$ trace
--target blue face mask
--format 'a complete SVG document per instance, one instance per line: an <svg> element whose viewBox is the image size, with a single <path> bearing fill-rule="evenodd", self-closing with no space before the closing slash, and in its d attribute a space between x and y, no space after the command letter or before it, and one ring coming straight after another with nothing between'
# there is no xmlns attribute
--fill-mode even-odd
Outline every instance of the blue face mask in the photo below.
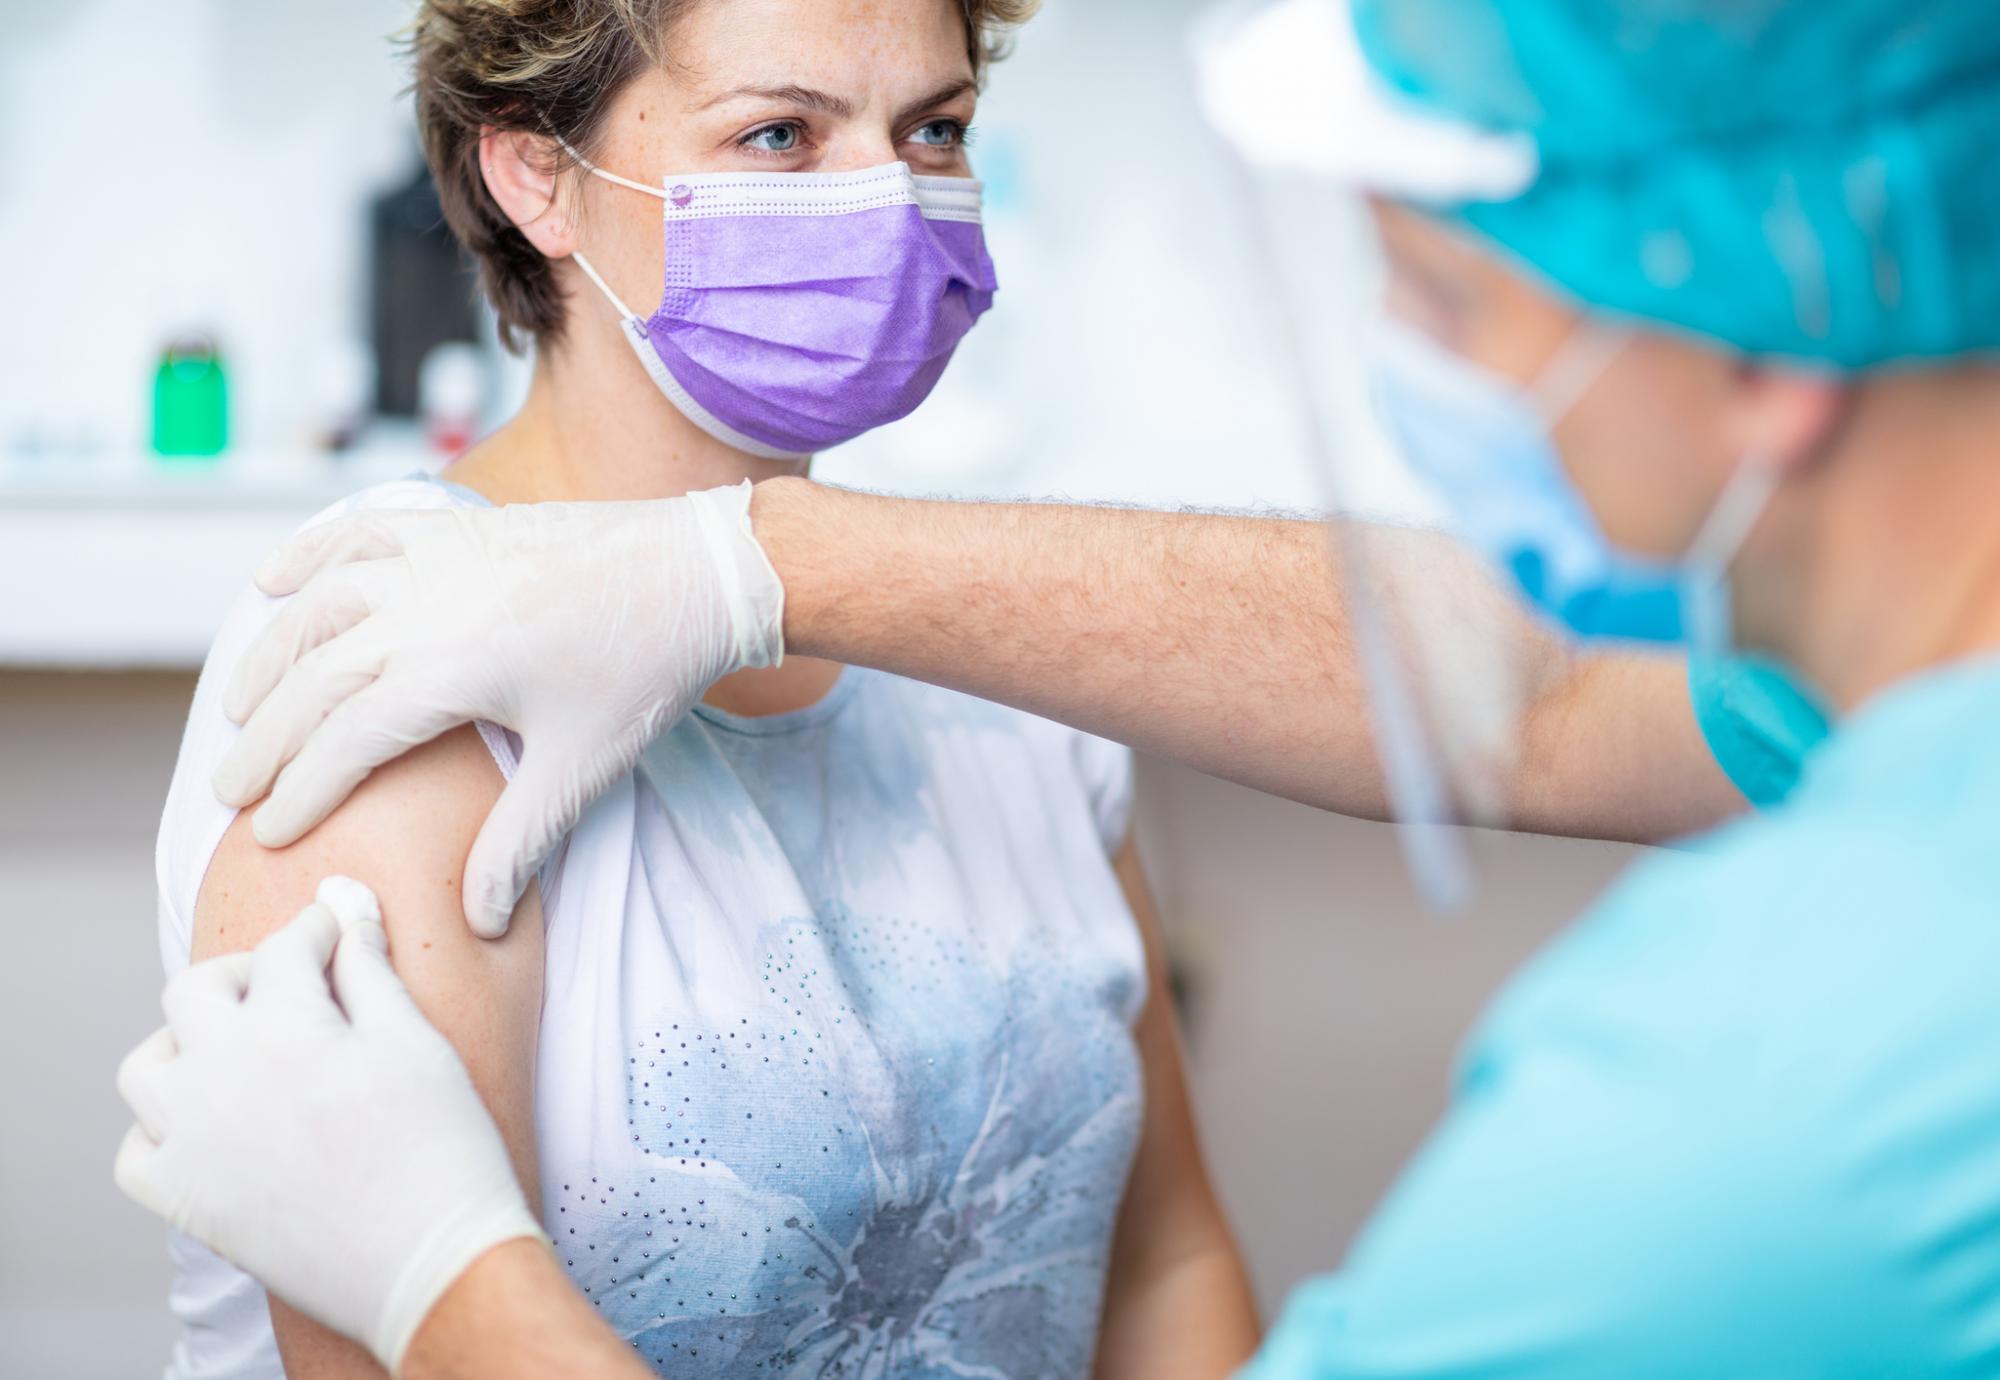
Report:
<svg viewBox="0 0 2000 1380"><path fill-rule="evenodd" d="M1777 471L1763 464L1743 463L1682 564L1663 564L1630 556L1609 542L1564 470L1551 432L1622 352L1626 337L1589 326L1579 328L1534 386L1526 390L1457 357L1419 332L1389 320L1377 339L1375 391L1379 412L1410 466L1447 501L1460 536L1508 574L1529 603L1579 639L1681 645L1720 655L1730 644L1729 567L1775 491Z"/></svg>

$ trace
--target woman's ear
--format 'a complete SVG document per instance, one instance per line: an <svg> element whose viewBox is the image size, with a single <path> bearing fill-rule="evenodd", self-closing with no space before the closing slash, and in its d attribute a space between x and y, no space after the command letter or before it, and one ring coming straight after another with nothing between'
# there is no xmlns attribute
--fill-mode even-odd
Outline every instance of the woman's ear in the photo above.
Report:
<svg viewBox="0 0 2000 1380"><path fill-rule="evenodd" d="M1783 471L1798 471L1825 456L1844 417L1850 394L1839 381L1828 375L1780 366L1746 364L1740 367L1731 419L1733 449L1737 455L1757 455Z"/></svg>
<svg viewBox="0 0 2000 1380"><path fill-rule="evenodd" d="M552 259L568 258L578 247L573 220L561 200L560 179L549 140L538 135L486 126L480 131L480 162L485 184L499 207L538 251Z"/></svg>

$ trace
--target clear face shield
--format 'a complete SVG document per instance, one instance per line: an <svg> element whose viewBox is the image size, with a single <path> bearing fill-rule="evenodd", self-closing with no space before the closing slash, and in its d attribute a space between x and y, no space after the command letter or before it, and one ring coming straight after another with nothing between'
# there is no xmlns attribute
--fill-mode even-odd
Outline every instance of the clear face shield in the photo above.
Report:
<svg viewBox="0 0 2000 1380"><path fill-rule="evenodd" d="M1362 188L1422 201L1510 194L1534 179L1533 149L1440 124L1379 93L1353 35L1343 0L1234 0L1214 8L1196 27L1195 55L1203 103L1236 171L1267 317L1291 363L1300 434L1320 477L1344 608L1371 702L1373 731L1391 808L1414 876L1427 901L1443 911L1465 907L1475 891L1474 855L1466 825L1506 828L1516 821L1515 787L1527 712L1563 665L1562 639L1521 600L1516 582L1468 537L1463 493L1405 459L1413 440L1477 473L1494 438L1479 424L1455 427L1447 436L1411 437L1382 414L1449 426L1434 404L1452 385L1396 387L1426 377L1422 361L1398 360L1397 351L1441 349L1386 320L1380 256L1339 252L1339 244L1374 244Z"/></svg>

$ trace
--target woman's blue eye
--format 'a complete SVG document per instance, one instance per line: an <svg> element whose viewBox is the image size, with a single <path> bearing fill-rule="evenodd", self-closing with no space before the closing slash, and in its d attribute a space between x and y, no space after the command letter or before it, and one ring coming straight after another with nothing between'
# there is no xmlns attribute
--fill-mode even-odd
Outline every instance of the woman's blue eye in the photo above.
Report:
<svg viewBox="0 0 2000 1380"><path fill-rule="evenodd" d="M797 150L802 140L802 132L797 125L787 124L771 126L754 132L744 139L745 146L772 153L787 153Z"/></svg>
<svg viewBox="0 0 2000 1380"><path fill-rule="evenodd" d="M939 148L952 148L965 141L966 127L954 120L938 120L921 127L915 136L918 143Z"/></svg>

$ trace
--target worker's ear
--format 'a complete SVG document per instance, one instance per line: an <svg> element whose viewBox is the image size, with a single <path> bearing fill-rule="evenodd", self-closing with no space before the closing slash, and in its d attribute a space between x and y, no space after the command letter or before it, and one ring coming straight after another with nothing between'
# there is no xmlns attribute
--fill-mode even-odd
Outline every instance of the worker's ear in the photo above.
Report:
<svg viewBox="0 0 2000 1380"><path fill-rule="evenodd" d="M578 247L573 217L565 197L562 172L565 163L553 141L541 136L487 126L481 130L480 161L485 184L499 207L538 251L552 259L568 258Z"/></svg>
<svg viewBox="0 0 2000 1380"><path fill-rule="evenodd" d="M1847 406L1848 392L1833 376L1783 366L1744 363L1739 368L1727 425L1733 455L1755 455L1784 471L1798 471L1822 458L1830 448Z"/></svg>

